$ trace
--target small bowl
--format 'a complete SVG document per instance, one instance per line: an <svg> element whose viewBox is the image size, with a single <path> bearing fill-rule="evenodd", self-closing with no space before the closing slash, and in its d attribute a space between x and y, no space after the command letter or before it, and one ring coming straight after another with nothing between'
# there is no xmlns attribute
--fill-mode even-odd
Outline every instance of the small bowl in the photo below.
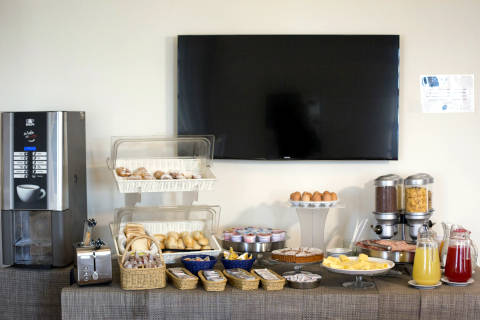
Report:
<svg viewBox="0 0 480 320"><path fill-rule="evenodd" d="M195 275L197 275L200 270L205 270L212 269L215 264L216 264L217 260L215 257L208 255L188 255L183 257L182 258L181 260L185 267L185 268ZM187 261L184 259L189 258L195 258L198 257L203 258L210 257L210 261Z"/></svg>
<svg viewBox="0 0 480 320"><path fill-rule="evenodd" d="M298 289L311 289L316 288L320 285L322 277L315 281L309 282L305 282L291 281L287 279L286 280L288 284L291 288ZM290 271L282 274L283 277L290 275L294 275L298 273L312 274L311 273L313 272L303 271Z"/></svg>
<svg viewBox="0 0 480 320"><path fill-rule="evenodd" d="M243 260L233 260L221 259L222 264L223 264L225 269L229 269L238 268L244 269L248 271L250 271L252 267L255 260L255 258L251 258L253 259Z"/></svg>
<svg viewBox="0 0 480 320"><path fill-rule="evenodd" d="M330 256L337 257L341 255L350 256L354 255L353 254L353 250L348 248L328 248L330 249L326 249L327 257Z"/></svg>

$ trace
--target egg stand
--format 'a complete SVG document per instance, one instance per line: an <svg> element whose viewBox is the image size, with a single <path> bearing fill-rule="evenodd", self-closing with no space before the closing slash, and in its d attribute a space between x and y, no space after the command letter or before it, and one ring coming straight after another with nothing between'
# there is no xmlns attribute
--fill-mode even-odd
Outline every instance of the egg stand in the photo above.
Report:
<svg viewBox="0 0 480 320"><path fill-rule="evenodd" d="M337 203L336 205L329 207L298 207L290 206L295 208L299 219L301 239L301 246L304 247L317 248L322 249L325 255L325 241L324 237L325 233L325 224L330 209L336 209L345 208L344 205ZM313 262L311 263L285 263L293 265L293 269L298 272L301 271L304 266L316 264L320 262Z"/></svg>

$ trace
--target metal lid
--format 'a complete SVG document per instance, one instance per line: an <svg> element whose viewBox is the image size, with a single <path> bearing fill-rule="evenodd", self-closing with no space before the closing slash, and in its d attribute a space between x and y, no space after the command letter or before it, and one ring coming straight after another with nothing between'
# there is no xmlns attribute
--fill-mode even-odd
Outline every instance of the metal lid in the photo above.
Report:
<svg viewBox="0 0 480 320"><path fill-rule="evenodd" d="M434 178L428 174L424 173L420 173L409 176L405 179L404 184L407 185L423 185L430 184L434 182Z"/></svg>
<svg viewBox="0 0 480 320"><path fill-rule="evenodd" d="M389 175L384 175L377 178L374 181L375 186L381 187L390 186L395 186L403 183L403 179L399 176L395 174L387 174Z"/></svg>

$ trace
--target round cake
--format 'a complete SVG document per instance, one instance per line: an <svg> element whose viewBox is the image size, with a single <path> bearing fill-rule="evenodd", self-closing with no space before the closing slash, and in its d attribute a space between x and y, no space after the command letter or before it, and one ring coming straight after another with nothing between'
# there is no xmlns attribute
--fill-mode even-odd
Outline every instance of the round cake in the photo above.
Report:
<svg viewBox="0 0 480 320"><path fill-rule="evenodd" d="M314 248L303 247L301 248L285 248L277 250L272 251L272 259L284 262L295 263L302 263L319 262L323 260L324 256L322 249Z"/></svg>

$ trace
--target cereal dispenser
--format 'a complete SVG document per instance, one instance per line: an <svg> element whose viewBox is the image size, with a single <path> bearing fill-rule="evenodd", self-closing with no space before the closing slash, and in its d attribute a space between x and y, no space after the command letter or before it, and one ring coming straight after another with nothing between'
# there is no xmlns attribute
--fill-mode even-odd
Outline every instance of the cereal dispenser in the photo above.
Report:
<svg viewBox="0 0 480 320"><path fill-rule="evenodd" d="M382 239L392 239L398 232L398 227L397 227L403 205L403 180L400 176L393 174L388 174L377 178L374 182L375 188L375 210L374 214L378 225L372 226L375 233Z"/></svg>
<svg viewBox="0 0 480 320"><path fill-rule="evenodd" d="M405 219L409 229L409 234L412 239L417 239L418 228L422 226L424 223L428 223L433 212L432 201L432 189L434 180L433 177L425 173L419 173L407 177L404 182L405 190Z"/></svg>

